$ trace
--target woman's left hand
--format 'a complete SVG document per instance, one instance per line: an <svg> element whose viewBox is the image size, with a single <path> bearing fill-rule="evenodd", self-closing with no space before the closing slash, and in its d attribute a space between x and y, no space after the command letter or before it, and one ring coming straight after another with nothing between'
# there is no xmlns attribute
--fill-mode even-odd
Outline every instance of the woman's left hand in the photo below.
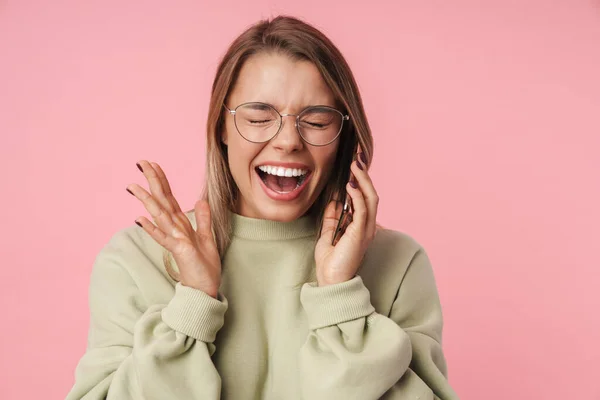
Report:
<svg viewBox="0 0 600 400"><path fill-rule="evenodd" d="M346 189L352 200L354 209L351 222L335 246L332 245L333 235L337 225L342 206L339 202L331 201L326 208L321 236L318 241L315 248L316 273L318 285L322 286L345 282L354 277L361 263L367 248L375 236L376 230L376 218L379 199L372 182L368 174L366 165L361 158L362 152L351 165L351 171L355 178L356 188L352 186L350 182L346 184Z"/></svg>

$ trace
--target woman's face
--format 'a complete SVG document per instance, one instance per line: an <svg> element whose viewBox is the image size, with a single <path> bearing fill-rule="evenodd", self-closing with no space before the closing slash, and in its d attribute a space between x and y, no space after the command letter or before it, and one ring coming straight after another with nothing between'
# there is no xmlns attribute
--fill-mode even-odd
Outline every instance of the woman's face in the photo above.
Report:
<svg viewBox="0 0 600 400"><path fill-rule="evenodd" d="M283 125L277 136L265 143L252 143L243 138L236 129L233 116L225 110L225 127L221 138L227 146L229 165L233 177L239 189L239 199L237 213L248 217L285 222L295 220L307 212L325 186L331 173L340 139L321 147L313 146L303 141L295 126L295 117L283 117ZM244 64L226 105L232 109L245 102L260 102L269 104L282 114L298 114L308 106L317 105L335 106L334 96L313 63L306 61L293 61L289 56L273 54L260 54L250 57ZM279 177L264 171L273 171L274 167L293 170L287 172L296 175L306 172L305 178Z"/></svg>

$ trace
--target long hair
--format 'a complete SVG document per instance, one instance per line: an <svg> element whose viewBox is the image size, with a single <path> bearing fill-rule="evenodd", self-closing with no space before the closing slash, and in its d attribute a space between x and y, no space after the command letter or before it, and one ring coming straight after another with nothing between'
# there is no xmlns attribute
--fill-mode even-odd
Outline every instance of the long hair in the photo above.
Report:
<svg viewBox="0 0 600 400"><path fill-rule="evenodd" d="M349 178L349 171L355 146L358 141L369 166L373 156L373 140L356 82L349 66L339 50L326 36L313 26L296 18L287 16L279 16L271 20L263 20L250 27L234 40L220 62L213 82L207 122L207 145L206 176L202 197L207 200L210 207L213 233L220 256L223 257L231 240L231 229L230 212L234 211L238 200L239 191L229 168L226 146L220 141L225 124L225 115L222 107L235 84L242 66L249 57L261 53L273 53L287 56L296 61L308 61L314 64L333 93L337 104L350 118L349 123L344 125L331 176L327 184L310 209L310 213L316 216L317 229L320 231L326 206L331 200L340 200L345 193L345 186ZM174 280L178 281L178 275L171 266L170 254L166 249L162 257L167 271Z"/></svg>

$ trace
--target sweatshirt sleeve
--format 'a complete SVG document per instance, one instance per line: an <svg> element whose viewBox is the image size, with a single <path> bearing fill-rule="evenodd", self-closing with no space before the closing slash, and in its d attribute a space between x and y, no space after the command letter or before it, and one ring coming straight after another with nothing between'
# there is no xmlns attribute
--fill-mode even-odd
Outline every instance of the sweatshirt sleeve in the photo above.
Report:
<svg viewBox="0 0 600 400"><path fill-rule="evenodd" d="M223 325L227 302L225 298L215 299L201 291L177 283L174 296L167 304L152 304L146 308L139 289L129 273L123 266L123 249L115 239L97 255L91 277L89 292L90 322L87 349L75 370L75 383L66 399L106 400L201 399L220 399L221 379L211 359L215 349L213 342L218 331Z"/></svg>
<svg viewBox="0 0 600 400"><path fill-rule="evenodd" d="M306 283L301 290L301 301L307 315L310 331L307 339L300 351L300 364L303 399L346 399L353 398L369 400L383 399L390 400L412 399L431 400L454 400L458 398L448 383L446 365L441 345L442 327L442 313L432 268L425 252L421 247L416 253L407 269L388 316L377 313L370 301L370 293L359 276L339 284L317 288L316 283Z"/></svg>

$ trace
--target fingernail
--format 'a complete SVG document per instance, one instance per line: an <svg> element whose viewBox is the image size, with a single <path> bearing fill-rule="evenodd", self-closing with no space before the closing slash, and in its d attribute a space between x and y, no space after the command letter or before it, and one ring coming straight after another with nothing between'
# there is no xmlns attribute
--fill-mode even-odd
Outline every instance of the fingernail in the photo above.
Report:
<svg viewBox="0 0 600 400"><path fill-rule="evenodd" d="M366 163L367 165L367 160L365 155L362 151L359 155L359 157L365 165Z"/></svg>
<svg viewBox="0 0 600 400"><path fill-rule="evenodd" d="M354 177L352 177L349 182L349 183L351 187L356 189L358 186L356 182Z"/></svg>
<svg viewBox="0 0 600 400"><path fill-rule="evenodd" d="M137 220L133 221L140 227L142 227L141 222L140 224Z"/></svg>
<svg viewBox="0 0 600 400"><path fill-rule="evenodd" d="M356 163L359 169L364 170L364 168L360 162L358 161L360 160L356 160Z"/></svg>
<svg viewBox="0 0 600 400"><path fill-rule="evenodd" d="M136 165L141 172L143 173L144 172L140 164L138 163L136 163Z"/></svg>
<svg viewBox="0 0 600 400"><path fill-rule="evenodd" d="M134 195L134 193L128 188L126 188L127 192L128 192L132 195Z"/></svg>

